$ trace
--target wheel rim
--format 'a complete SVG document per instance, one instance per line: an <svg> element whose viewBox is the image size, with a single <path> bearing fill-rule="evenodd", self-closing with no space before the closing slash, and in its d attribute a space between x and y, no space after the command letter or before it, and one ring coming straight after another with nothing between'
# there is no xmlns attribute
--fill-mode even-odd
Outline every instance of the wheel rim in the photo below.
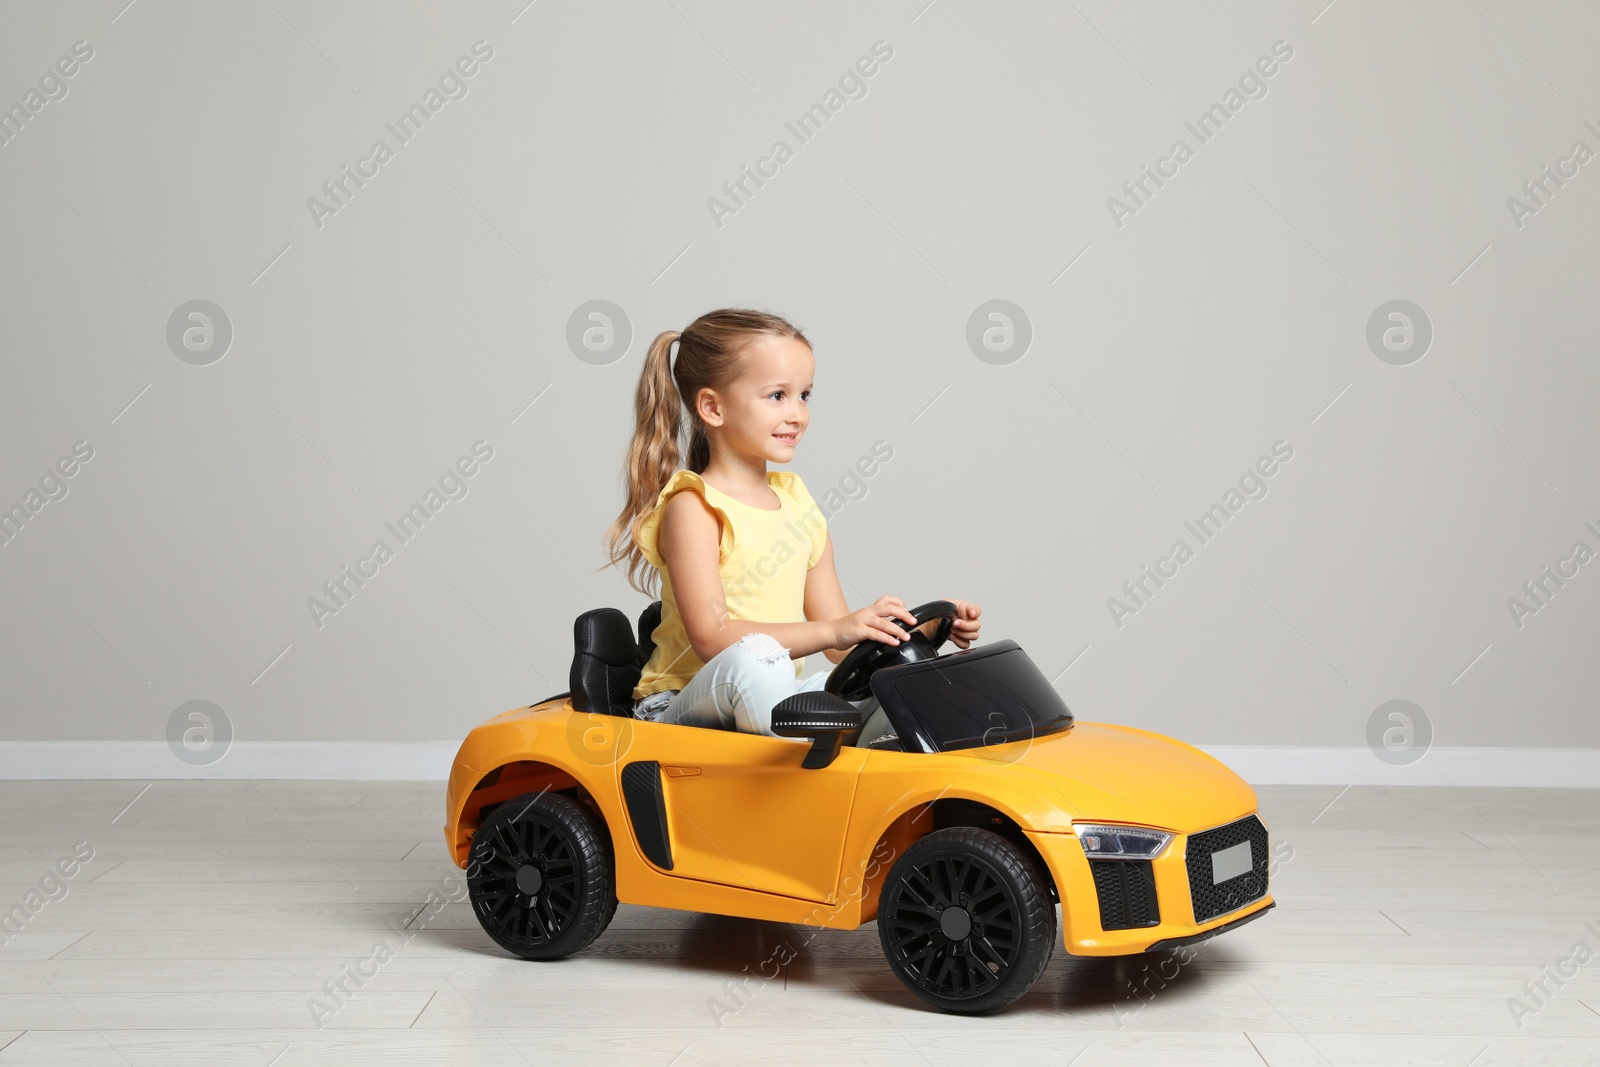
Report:
<svg viewBox="0 0 1600 1067"><path fill-rule="evenodd" d="M498 827L490 837L488 854L479 858L479 876L474 886L474 907L481 921L500 931L508 939L530 946L542 945L559 937L572 923L581 905L576 845L561 828L542 815L530 813L515 821Z"/></svg>
<svg viewBox="0 0 1600 1067"><path fill-rule="evenodd" d="M1021 949L1020 916L1011 890L992 867L976 857L956 853L935 855L910 867L892 889L879 918L886 931L886 944L891 963L920 990L946 1000L965 1000L980 996L996 988L1012 970Z"/></svg>

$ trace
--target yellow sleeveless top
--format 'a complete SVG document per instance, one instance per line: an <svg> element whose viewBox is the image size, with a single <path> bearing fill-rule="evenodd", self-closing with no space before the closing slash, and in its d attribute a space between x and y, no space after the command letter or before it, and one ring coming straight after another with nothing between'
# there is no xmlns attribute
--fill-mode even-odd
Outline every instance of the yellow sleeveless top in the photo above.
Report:
<svg viewBox="0 0 1600 1067"><path fill-rule="evenodd" d="M681 690L703 665L689 643L663 558L658 553L657 538L666 503L675 492L688 489L698 492L716 514L719 524L719 569L730 618L760 622L804 622L803 593L808 570L820 559L826 539L826 517L795 472L769 471L766 478L781 503L777 510L760 509L724 494L689 469L676 471L659 493L655 507L639 524L633 538L647 561L660 571L662 617L653 634L655 647L632 694L635 700L665 689ZM801 673L804 657L794 661L797 678Z"/></svg>

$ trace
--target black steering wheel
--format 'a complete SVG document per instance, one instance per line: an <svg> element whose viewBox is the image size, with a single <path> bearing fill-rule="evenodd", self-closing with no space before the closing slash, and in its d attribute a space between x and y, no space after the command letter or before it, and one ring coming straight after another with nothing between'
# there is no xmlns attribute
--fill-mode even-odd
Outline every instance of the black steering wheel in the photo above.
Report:
<svg viewBox="0 0 1600 1067"><path fill-rule="evenodd" d="M936 600L919 606L911 611L916 621L911 625L898 618L892 620L908 632L937 618L940 622L931 638L917 632L900 645L892 645L869 638L859 641L834 668L825 684L825 691L851 701L862 700L872 695L870 676L878 669L896 664L914 662L934 658L951 633L956 616L955 604L946 600Z"/></svg>

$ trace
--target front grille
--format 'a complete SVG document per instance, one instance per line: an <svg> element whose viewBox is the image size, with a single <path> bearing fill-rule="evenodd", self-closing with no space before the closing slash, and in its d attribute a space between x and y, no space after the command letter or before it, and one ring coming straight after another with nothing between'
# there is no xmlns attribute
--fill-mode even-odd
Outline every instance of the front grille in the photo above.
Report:
<svg viewBox="0 0 1600 1067"><path fill-rule="evenodd" d="M1187 866L1195 923L1202 923L1241 908L1265 896L1268 889L1268 832L1255 814L1228 825L1189 836L1187 843ZM1214 883L1213 854L1249 841L1251 869L1218 883Z"/></svg>
<svg viewBox="0 0 1600 1067"><path fill-rule="evenodd" d="M1160 919L1151 860L1090 860L1090 867L1098 895L1102 930L1130 929L1159 925Z"/></svg>

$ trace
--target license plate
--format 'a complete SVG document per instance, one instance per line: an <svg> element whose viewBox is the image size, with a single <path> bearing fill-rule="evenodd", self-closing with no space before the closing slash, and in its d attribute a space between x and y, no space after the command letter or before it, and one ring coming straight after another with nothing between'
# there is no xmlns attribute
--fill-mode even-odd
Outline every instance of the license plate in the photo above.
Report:
<svg viewBox="0 0 1600 1067"><path fill-rule="evenodd" d="M1251 842L1247 840L1236 845L1213 853L1211 857L1214 885L1221 883L1250 872L1253 868L1253 855Z"/></svg>

